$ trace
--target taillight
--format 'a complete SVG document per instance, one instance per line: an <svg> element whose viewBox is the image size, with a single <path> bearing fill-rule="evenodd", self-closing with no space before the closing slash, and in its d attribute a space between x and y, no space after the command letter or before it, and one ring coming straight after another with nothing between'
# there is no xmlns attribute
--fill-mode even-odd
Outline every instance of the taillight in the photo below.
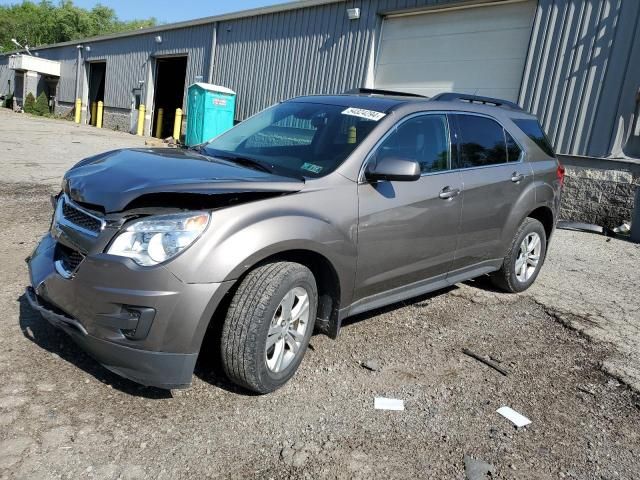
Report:
<svg viewBox="0 0 640 480"><path fill-rule="evenodd" d="M565 169L565 168L562 164L558 163L557 172L557 176L559 183L561 187L564 185Z"/></svg>

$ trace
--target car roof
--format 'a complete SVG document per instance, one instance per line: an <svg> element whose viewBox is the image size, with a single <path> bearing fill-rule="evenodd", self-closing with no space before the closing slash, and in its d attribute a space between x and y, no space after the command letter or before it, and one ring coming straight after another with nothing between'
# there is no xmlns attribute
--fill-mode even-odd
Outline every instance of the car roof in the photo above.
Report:
<svg viewBox="0 0 640 480"><path fill-rule="evenodd" d="M430 110L435 109L447 111L466 111L486 113L491 115L502 116L507 115L513 117L535 117L514 103L499 99L459 93L444 93L431 98L407 93L368 89L359 89L344 94L330 95L316 95L297 97L286 101L291 102L324 104L366 109L386 113L396 110L407 111L411 110L426 109Z"/></svg>
<svg viewBox="0 0 640 480"><path fill-rule="evenodd" d="M359 108L387 113L397 107L419 99L419 97L410 97L382 95L348 94L342 94L338 95L316 95L296 97L285 102L326 104L347 107ZM426 100L425 97L420 100Z"/></svg>

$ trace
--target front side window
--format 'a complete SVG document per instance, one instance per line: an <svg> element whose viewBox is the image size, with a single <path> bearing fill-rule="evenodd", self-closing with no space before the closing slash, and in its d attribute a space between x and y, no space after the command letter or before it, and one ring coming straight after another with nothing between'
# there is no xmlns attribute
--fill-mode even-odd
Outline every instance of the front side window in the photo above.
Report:
<svg viewBox="0 0 640 480"><path fill-rule="evenodd" d="M459 168L470 168L498 164L502 164L507 162L507 145L503 127L495 121L485 117L470 115L459 114L454 116L457 120L459 136L458 140L459 150Z"/></svg>
<svg viewBox="0 0 640 480"><path fill-rule="evenodd" d="M337 168L370 133L384 115L380 113L350 109L344 106L296 102L286 102L270 108L241 123L204 146L205 153L220 157L249 159L262 165L277 174L296 177L315 178L324 176ZM371 119L363 116L367 112L371 113Z"/></svg>
<svg viewBox="0 0 640 480"><path fill-rule="evenodd" d="M382 143L375 152L375 159L379 160L385 157L394 157L413 160L417 161L420 165L422 173L431 173L448 170L450 166L449 155L449 139L447 119L445 115L429 114L412 118L394 127L391 133Z"/></svg>

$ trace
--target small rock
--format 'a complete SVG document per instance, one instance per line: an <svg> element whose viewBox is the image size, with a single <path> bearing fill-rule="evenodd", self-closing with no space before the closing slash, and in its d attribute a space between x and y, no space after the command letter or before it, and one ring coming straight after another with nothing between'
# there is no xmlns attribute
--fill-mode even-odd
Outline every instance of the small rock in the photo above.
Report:
<svg viewBox="0 0 640 480"><path fill-rule="evenodd" d="M377 372L381 370L381 368L377 360L370 359L362 363L362 367L368 370L375 372Z"/></svg>
<svg viewBox="0 0 640 480"><path fill-rule="evenodd" d="M301 467L305 464L308 458L308 453L304 451L298 451L293 455L291 463L292 466L300 468Z"/></svg>
<svg viewBox="0 0 640 480"><path fill-rule="evenodd" d="M474 459L467 455L464 456L465 472L466 476L468 480L486 480L489 476L493 476L496 474L496 470L494 466L483 461Z"/></svg>
<svg viewBox="0 0 640 480"><path fill-rule="evenodd" d="M292 448L288 446L283 448L280 454L282 461L286 463L287 465L291 465L293 457L296 452L293 448Z"/></svg>
<svg viewBox="0 0 640 480"><path fill-rule="evenodd" d="M9 410L20 407L27 402L27 398L20 396L7 396L0 399L0 408Z"/></svg>

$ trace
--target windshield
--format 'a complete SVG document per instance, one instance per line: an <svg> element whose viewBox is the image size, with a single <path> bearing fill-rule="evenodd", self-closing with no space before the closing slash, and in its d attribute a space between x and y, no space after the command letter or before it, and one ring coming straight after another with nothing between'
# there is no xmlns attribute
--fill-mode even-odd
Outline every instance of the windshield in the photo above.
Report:
<svg viewBox="0 0 640 480"><path fill-rule="evenodd" d="M384 114L341 106L310 103L287 102L269 108L241 123L204 146L205 153L242 162L248 166L252 163L261 165L280 175L311 178L321 177L335 170L365 138Z"/></svg>

